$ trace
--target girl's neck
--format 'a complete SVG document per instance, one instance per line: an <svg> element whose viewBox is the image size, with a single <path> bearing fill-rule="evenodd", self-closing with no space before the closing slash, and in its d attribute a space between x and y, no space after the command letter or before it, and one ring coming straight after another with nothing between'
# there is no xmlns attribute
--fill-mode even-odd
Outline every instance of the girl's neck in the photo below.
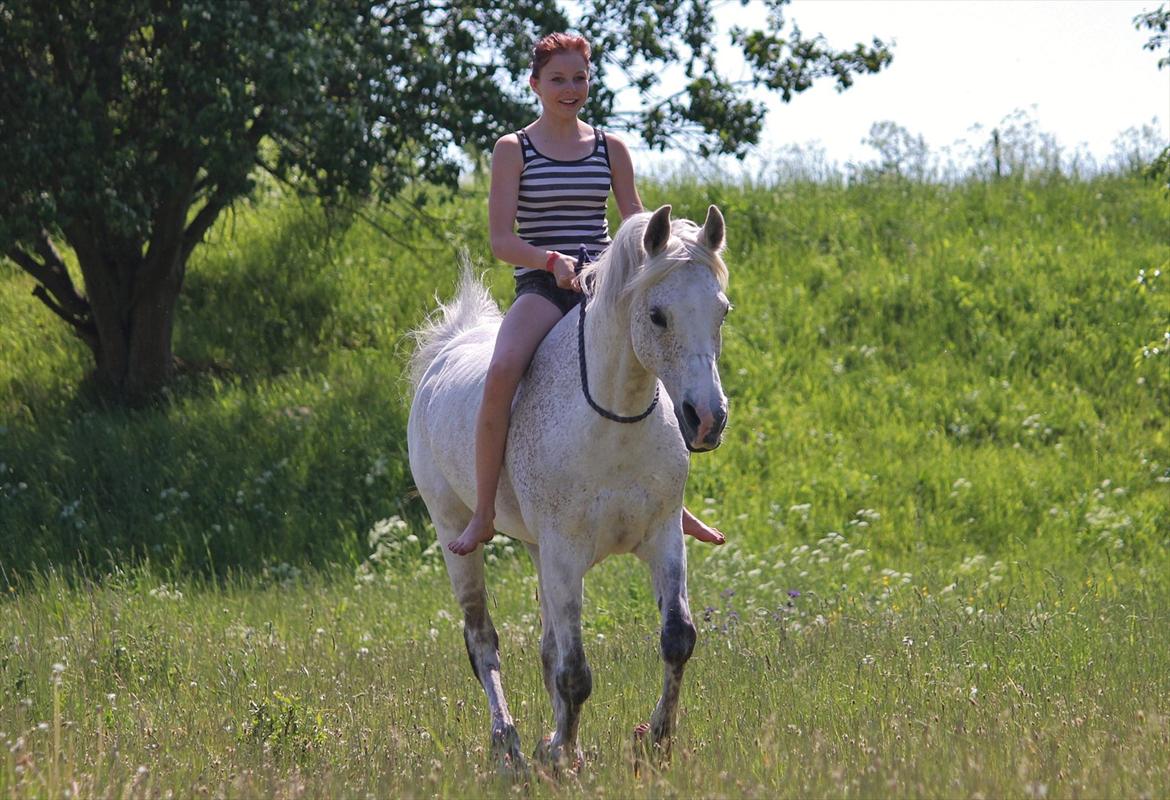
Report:
<svg viewBox="0 0 1170 800"><path fill-rule="evenodd" d="M543 113L529 128L543 138L559 143L569 144L581 140L587 126L576 117L566 118L559 118Z"/></svg>

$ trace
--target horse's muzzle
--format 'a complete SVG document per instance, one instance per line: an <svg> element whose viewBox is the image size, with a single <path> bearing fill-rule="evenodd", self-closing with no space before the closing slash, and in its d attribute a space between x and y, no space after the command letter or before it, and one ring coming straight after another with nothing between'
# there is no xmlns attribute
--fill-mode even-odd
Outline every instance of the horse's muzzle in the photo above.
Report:
<svg viewBox="0 0 1170 800"><path fill-rule="evenodd" d="M690 452L703 452L713 450L721 444L722 434L727 422L728 414L725 401L713 407L698 408L688 401L684 401L676 410L676 415L684 441Z"/></svg>

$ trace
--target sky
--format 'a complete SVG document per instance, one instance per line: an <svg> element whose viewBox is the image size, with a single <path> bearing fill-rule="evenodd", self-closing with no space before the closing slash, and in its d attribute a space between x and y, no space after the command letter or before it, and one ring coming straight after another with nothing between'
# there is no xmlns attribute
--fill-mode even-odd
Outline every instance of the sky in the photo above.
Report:
<svg viewBox="0 0 1170 800"><path fill-rule="evenodd" d="M770 109L758 156L785 146L819 142L831 162L874 161L878 154L863 142L875 122L890 120L925 139L932 152L981 136L970 131L978 123L988 132L1016 110L1023 110L1067 152L1079 148L1102 162L1114 153L1114 143L1123 130L1153 124L1163 142L1170 142L1170 68L1157 69L1158 55L1142 49L1150 34L1135 30L1132 20L1138 13L1158 7L1158 0L796 0L784 11L789 27L795 21L805 35L820 33L838 50L878 37L894 43L894 62L879 74L858 77L853 87L839 94L828 78L786 104L761 92ZM717 13L720 26L761 27L765 13L762 6L730 3ZM739 57L727 52L721 65L732 79L749 76ZM647 162L668 163L679 160L678 154L661 157L642 152Z"/></svg>

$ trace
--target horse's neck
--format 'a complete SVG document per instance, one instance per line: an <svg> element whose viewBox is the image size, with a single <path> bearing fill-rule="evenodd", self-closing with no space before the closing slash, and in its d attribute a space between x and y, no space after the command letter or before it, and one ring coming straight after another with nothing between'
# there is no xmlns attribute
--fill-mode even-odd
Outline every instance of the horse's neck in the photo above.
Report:
<svg viewBox="0 0 1170 800"><path fill-rule="evenodd" d="M629 333L629 323L613 310L590 307L587 312L585 327L585 353L587 365L589 390L594 402L613 414L624 416L635 416L646 410L653 400L657 383L657 377L646 370L636 358ZM574 335L579 320L573 319ZM570 316L576 317L577 311Z"/></svg>

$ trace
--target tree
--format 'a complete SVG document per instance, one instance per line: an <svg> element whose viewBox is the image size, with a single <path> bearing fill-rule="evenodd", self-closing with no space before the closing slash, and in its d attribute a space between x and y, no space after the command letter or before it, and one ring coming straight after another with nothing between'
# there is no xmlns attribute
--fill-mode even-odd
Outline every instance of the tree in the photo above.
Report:
<svg viewBox="0 0 1170 800"><path fill-rule="evenodd" d="M1156 53L1163 48L1170 49L1170 9L1164 4L1152 11L1144 12L1134 17L1133 21L1136 29L1140 31L1144 28L1151 34L1143 49ZM1161 56L1157 64L1159 69L1170 66L1170 54Z"/></svg>
<svg viewBox="0 0 1170 800"><path fill-rule="evenodd" d="M73 329L93 353L97 383L118 401L137 402L153 396L173 374L172 329L188 258L224 210L251 191L259 170L332 202L394 196L413 181L454 187L468 152L486 152L496 137L529 119L534 108L524 85L532 42L539 34L571 26L556 0L525 0L507 5L485 0L160 0L0 0L0 251L35 279L33 294ZM594 41L597 77L589 119L636 132L653 147L687 144L702 154L743 154L758 140L766 108L744 95L750 85L778 91L786 102L825 75L846 89L856 73L877 72L892 60L881 40L840 53L795 29L784 38L783 0L769 0L766 28L731 32L752 70L751 79L731 83L716 70L717 37L712 0L596 0L585 4L575 26ZM620 71L642 105L637 113L617 110L618 89L606 78ZM661 97L661 72L675 62L683 65L686 84L677 94ZM85 291L75 286L58 247L62 242L75 252Z"/></svg>
<svg viewBox="0 0 1170 800"><path fill-rule="evenodd" d="M1136 29L1140 31L1145 28L1151 35L1143 48L1155 53L1164 48L1170 50L1170 8L1163 4L1153 11L1144 12L1136 16L1133 21ZM1148 179L1158 182L1170 194L1170 146L1166 146L1143 171ZM1157 65L1159 70L1170 66L1170 52L1169 52L1158 59Z"/></svg>
<svg viewBox="0 0 1170 800"><path fill-rule="evenodd" d="M869 136L863 142L878 151L881 160L876 164L861 169L861 173L910 180L924 183L930 175L929 150L923 135L914 136L907 129L891 121L879 121L870 126Z"/></svg>

